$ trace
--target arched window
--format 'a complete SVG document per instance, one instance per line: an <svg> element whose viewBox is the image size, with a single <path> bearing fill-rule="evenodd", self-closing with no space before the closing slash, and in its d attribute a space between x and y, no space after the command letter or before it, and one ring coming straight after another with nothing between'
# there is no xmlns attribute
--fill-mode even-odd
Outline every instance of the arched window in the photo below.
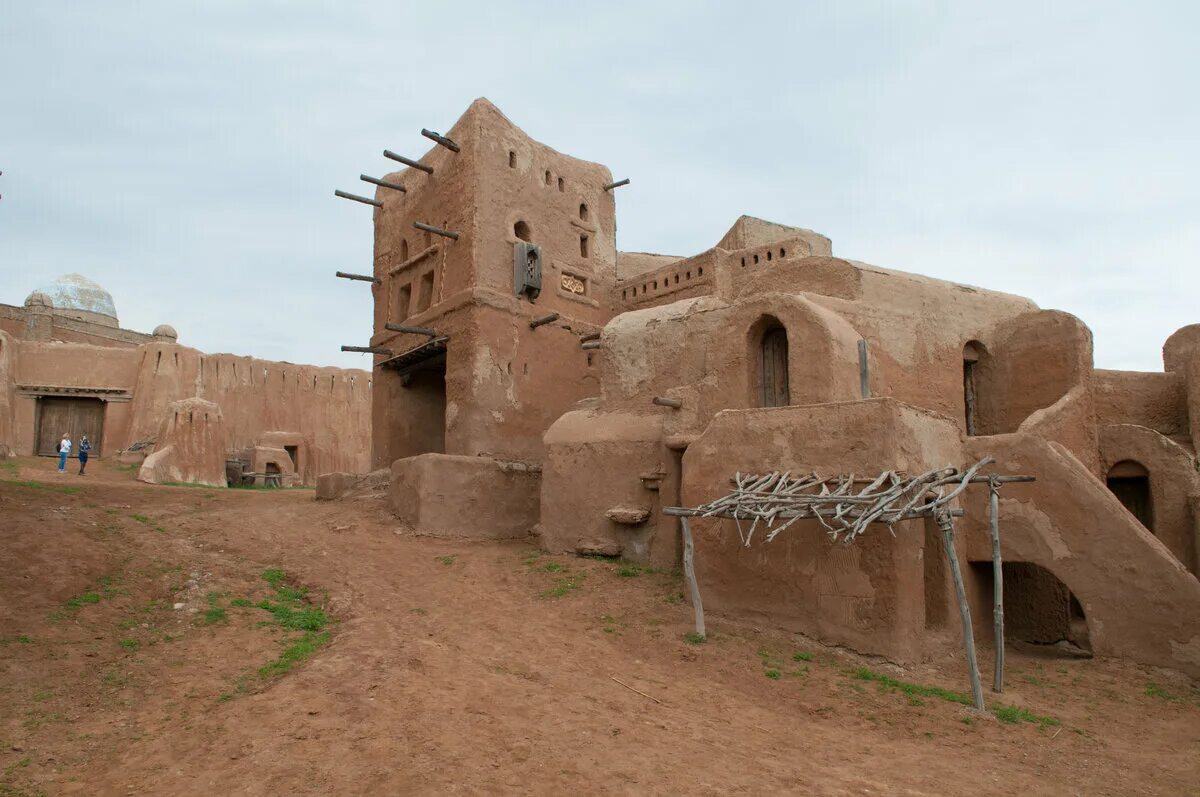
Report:
<svg viewBox="0 0 1200 797"><path fill-rule="evenodd" d="M1122 460L1111 467L1106 476L1106 483L1109 489L1135 518L1148 530L1153 531L1153 507L1149 472L1144 466L1133 460Z"/></svg>
<svg viewBox="0 0 1200 797"><path fill-rule="evenodd" d="M522 241L531 242L531 231L529 226L524 220L519 220L514 225L514 235Z"/></svg>
<svg viewBox="0 0 1200 797"><path fill-rule="evenodd" d="M760 345L759 381L760 391L760 407L775 407L788 406L790 402L788 375L788 366L789 362L787 332L781 323L775 318L766 318L763 327Z"/></svg>
<svg viewBox="0 0 1200 797"><path fill-rule="evenodd" d="M986 351L979 341L970 341L964 346L962 355L963 371L964 416L967 435L972 436L978 434L978 365Z"/></svg>
<svg viewBox="0 0 1200 797"><path fill-rule="evenodd" d="M409 245L407 239L405 238L401 240L400 249L400 262L406 262L409 258Z"/></svg>

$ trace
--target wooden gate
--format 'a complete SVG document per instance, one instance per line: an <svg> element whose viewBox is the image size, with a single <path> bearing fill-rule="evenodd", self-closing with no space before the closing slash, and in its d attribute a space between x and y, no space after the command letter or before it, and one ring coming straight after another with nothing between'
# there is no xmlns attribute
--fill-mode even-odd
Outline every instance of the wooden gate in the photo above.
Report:
<svg viewBox="0 0 1200 797"><path fill-rule="evenodd" d="M57 456L59 443L63 433L68 433L72 441L72 457L77 457L79 442L83 435L87 436L91 445L91 456L99 456L103 430L104 402L94 398L76 398L42 397L38 399L38 418L37 455Z"/></svg>

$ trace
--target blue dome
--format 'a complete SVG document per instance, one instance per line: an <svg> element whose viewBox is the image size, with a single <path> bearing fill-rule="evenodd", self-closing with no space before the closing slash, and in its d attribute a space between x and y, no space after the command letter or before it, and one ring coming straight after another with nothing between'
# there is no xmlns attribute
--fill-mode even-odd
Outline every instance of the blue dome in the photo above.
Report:
<svg viewBox="0 0 1200 797"><path fill-rule="evenodd" d="M114 322L118 320L116 309L111 295L97 283L79 274L66 274L34 292L43 294L50 299L55 309L61 311L82 311L111 318Z"/></svg>

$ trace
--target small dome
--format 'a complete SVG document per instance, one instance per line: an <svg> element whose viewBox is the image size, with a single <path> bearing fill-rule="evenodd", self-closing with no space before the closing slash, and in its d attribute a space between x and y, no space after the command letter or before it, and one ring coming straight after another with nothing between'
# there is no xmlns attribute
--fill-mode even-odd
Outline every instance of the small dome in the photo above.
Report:
<svg viewBox="0 0 1200 797"><path fill-rule="evenodd" d="M24 306L29 307L38 306L53 307L53 303L49 297L41 291L35 290L25 299Z"/></svg>
<svg viewBox="0 0 1200 797"><path fill-rule="evenodd" d="M53 307L65 315L71 315L73 311L109 318L115 326L118 318L112 296L99 284L79 274L67 274L34 292L30 298L35 294L40 293L48 297Z"/></svg>
<svg viewBox="0 0 1200 797"><path fill-rule="evenodd" d="M172 340L177 340L178 335L174 327L166 324L160 324L154 328L152 335L157 338L166 338Z"/></svg>

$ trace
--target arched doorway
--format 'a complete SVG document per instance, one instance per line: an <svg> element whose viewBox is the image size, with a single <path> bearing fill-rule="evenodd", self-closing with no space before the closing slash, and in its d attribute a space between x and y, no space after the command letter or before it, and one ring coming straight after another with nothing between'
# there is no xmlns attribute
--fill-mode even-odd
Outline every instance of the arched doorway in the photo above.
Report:
<svg viewBox="0 0 1200 797"><path fill-rule="evenodd" d="M789 353L786 328L776 318L767 318L762 325L759 364L760 407L774 407L787 406L791 403L788 376Z"/></svg>
<svg viewBox="0 0 1200 797"><path fill-rule="evenodd" d="M978 434L979 420L978 414L979 390L979 364L987 351L979 341L970 341L964 346L962 354L964 413L966 432L969 437Z"/></svg>
<svg viewBox="0 0 1200 797"><path fill-rule="evenodd" d="M1113 465L1107 473L1106 482L1109 489L1135 518L1148 530L1153 531L1153 507L1149 471L1135 460L1122 460Z"/></svg>

